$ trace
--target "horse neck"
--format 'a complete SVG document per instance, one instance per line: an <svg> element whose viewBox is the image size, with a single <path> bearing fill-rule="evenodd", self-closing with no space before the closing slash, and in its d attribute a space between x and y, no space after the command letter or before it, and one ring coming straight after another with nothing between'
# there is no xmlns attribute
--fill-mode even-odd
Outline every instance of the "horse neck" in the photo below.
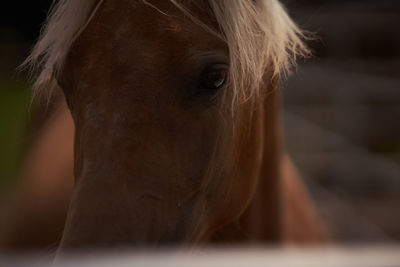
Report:
<svg viewBox="0 0 400 267"><path fill-rule="evenodd" d="M276 89L277 85L273 84L269 94L260 106L263 123L262 131L264 136L262 165L260 170L260 174L254 195L248 207L240 219L240 228L248 240L253 241L274 242L282 240L282 235L283 231L282 226L282 196L281 175L280 170L282 155L282 136L280 115L281 103L280 91Z"/></svg>
<svg viewBox="0 0 400 267"><path fill-rule="evenodd" d="M262 155L261 164L256 167L259 171L250 201L240 217L236 220L217 231L212 237L212 241L226 243L247 241L254 242L270 242L276 244L277 241L282 241L283 237L282 189L281 182L280 166L282 157L280 114L281 103L279 90L276 90L276 84L271 84L267 91L269 92L264 101L260 102L256 110L253 114L253 124L252 131L257 131L257 133L253 133L249 136L260 136L259 144L262 146ZM249 177L242 177L243 180Z"/></svg>

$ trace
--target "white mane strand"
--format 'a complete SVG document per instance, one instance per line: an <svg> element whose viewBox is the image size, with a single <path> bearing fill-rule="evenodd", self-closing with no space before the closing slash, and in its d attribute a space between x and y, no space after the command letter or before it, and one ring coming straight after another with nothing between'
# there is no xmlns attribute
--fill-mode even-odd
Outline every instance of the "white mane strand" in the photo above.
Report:
<svg viewBox="0 0 400 267"><path fill-rule="evenodd" d="M216 18L223 32L223 37L229 46L230 54L231 81L234 92L233 104L244 102L250 99L257 99L262 89L263 80L266 71L271 71L274 77L287 73L292 65L294 65L298 56L304 57L309 55L309 51L302 41L305 37L302 32L290 18L278 0L210 0L209 2L214 12Z"/></svg>
<svg viewBox="0 0 400 267"><path fill-rule="evenodd" d="M42 93L48 93L50 83L58 74L62 66L69 49L77 37L86 27L103 1L104 0L61 0L57 2L54 1L51 11L43 28L39 40L34 47L31 53L22 65L25 66L30 66L31 70L37 75L33 89L33 96Z"/></svg>
<svg viewBox="0 0 400 267"><path fill-rule="evenodd" d="M258 96L261 90L264 75L267 70L272 72L274 76L279 76L289 70L290 66L294 64L298 56L308 56L308 50L302 41L304 35L290 18L278 0L208 0L222 31L221 38L227 42L230 51L230 80L234 95L233 103L243 102ZM53 7L40 38L30 55L24 63L38 73L34 86L34 95L41 92L48 93L50 81L58 75L67 54L73 42L86 27L104 0L59 0ZM185 10L185 1L177 0L169 0L190 16L190 12ZM195 22L202 23L192 16Z"/></svg>

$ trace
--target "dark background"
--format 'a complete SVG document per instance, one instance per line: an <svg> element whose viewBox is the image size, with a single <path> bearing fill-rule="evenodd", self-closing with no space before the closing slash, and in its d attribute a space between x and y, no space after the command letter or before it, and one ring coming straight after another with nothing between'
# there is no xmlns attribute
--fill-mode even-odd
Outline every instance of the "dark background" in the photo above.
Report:
<svg viewBox="0 0 400 267"><path fill-rule="evenodd" d="M320 38L320 42L311 42L310 46L314 49L315 58L300 64L295 74L290 76L284 87L284 115L287 147L308 185L321 212L332 225L335 233L340 240L352 242L386 242L400 239L400 30L400 1L373 0L367 1L293 1L285 1L294 19L304 28L317 34Z"/></svg>
<svg viewBox="0 0 400 267"><path fill-rule="evenodd" d="M400 33L400 0L344 0L338 1L284 0L291 15L301 27L316 34L319 40L308 42L314 53L313 58L299 64L298 68L289 76L283 88L284 100L284 117L287 148L301 172L323 217L333 226L334 233L340 240L350 242L388 242L400 239ZM23 1L7 1L2 2L0 18L0 201L7 195L15 180L26 142L26 130L29 123L29 84L24 73L15 72L16 68L26 56L37 38L51 2L47 0Z"/></svg>
<svg viewBox="0 0 400 267"><path fill-rule="evenodd" d="M41 25L45 19L50 6L52 1L48 0L37 0L33 1L3 1L3 5L0 19L1 30L10 31L14 31L18 34L21 39L28 41L32 41L36 39L38 35Z"/></svg>

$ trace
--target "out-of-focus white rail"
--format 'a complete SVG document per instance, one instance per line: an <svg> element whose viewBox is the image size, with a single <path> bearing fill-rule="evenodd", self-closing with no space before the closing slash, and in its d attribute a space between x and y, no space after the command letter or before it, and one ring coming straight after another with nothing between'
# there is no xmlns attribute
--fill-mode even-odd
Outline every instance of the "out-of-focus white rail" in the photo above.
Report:
<svg viewBox="0 0 400 267"><path fill-rule="evenodd" d="M89 267L101 267L105 266L120 267L142 266L149 267L186 267L190 266L195 267L256 267L260 266L287 267L400 267L400 246L380 246L378 247L337 247L296 249L292 248L286 249L257 248L251 249L247 248L241 249L237 248L231 249L208 249L191 252L174 250L148 251L125 251L122 253L110 253L102 252L77 255L72 255L56 262L52 262L50 258L45 258L31 257L26 255L2 256L0 259L0 266L20 267L21 266L53 266L70 267L74 266Z"/></svg>

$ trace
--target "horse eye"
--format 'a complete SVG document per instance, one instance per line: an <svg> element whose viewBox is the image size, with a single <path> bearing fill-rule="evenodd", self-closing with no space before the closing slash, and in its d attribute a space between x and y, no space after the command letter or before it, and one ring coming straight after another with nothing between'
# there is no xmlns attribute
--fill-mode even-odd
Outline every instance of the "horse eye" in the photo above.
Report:
<svg viewBox="0 0 400 267"><path fill-rule="evenodd" d="M201 75L199 87L204 90L216 91L217 90L222 88L226 83L228 76L228 69L227 65L221 64L214 64L203 71Z"/></svg>

